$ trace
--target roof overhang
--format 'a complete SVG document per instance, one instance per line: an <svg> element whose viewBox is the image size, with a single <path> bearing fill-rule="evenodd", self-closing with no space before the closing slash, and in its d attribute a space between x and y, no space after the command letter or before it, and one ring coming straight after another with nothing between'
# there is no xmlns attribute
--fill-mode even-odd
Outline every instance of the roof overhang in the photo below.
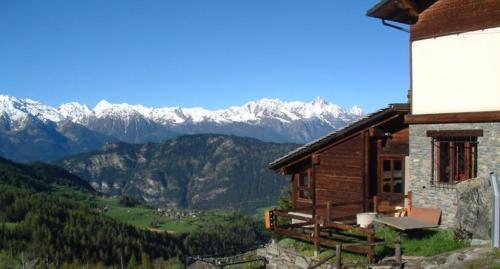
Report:
<svg viewBox="0 0 500 269"><path fill-rule="evenodd" d="M415 24L418 20L419 14L433 4L439 0L381 0L379 3L367 11L367 16L396 22L406 24Z"/></svg>

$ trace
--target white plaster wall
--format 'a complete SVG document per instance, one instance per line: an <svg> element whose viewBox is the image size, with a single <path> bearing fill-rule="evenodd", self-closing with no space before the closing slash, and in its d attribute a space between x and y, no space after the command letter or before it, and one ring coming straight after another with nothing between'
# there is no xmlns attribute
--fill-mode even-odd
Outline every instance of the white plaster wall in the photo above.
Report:
<svg viewBox="0 0 500 269"><path fill-rule="evenodd" d="M413 92L412 101L412 114L421 114L490 111L500 111L500 27L422 40L412 42L412 88Z"/></svg>

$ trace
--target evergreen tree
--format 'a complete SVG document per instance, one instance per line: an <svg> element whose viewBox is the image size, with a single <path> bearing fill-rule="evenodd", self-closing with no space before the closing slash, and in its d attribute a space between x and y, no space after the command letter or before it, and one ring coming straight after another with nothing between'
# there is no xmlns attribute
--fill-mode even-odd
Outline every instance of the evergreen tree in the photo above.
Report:
<svg viewBox="0 0 500 269"><path fill-rule="evenodd" d="M128 269L136 269L137 267L137 263L135 255L132 255L128 263L127 268Z"/></svg>

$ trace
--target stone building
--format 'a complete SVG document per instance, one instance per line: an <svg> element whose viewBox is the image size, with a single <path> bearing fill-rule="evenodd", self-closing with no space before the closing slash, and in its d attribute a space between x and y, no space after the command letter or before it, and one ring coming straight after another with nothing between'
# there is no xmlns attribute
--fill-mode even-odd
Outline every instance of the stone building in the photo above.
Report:
<svg viewBox="0 0 500 269"><path fill-rule="evenodd" d="M409 175L406 179L407 188L413 192L415 206L442 208L441 224L454 227L458 201L457 186L474 178L488 178L491 172L500 172L500 1L496 0L383 0L367 12L368 16L379 18L386 25L405 30L400 24L409 24L411 77L409 96L411 109L404 122L409 124Z"/></svg>

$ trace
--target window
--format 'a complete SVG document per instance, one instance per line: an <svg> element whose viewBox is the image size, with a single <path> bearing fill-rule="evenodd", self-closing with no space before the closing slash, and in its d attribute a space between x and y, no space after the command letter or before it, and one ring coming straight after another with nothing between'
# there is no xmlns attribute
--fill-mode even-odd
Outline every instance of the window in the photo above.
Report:
<svg viewBox="0 0 500 269"><path fill-rule="evenodd" d="M386 193L397 193L402 194L404 190L404 169L404 157L381 157L380 162L381 164L379 172L380 174L379 178L381 179L380 183L380 191Z"/></svg>
<svg viewBox="0 0 500 269"><path fill-rule="evenodd" d="M428 136L432 136L432 175L431 184L439 186L446 186L453 185L460 182L477 176L477 153L478 136L482 136L482 130L465 130L463 131L428 131Z"/></svg>
<svg viewBox="0 0 500 269"><path fill-rule="evenodd" d="M297 185L298 197L299 199L306 200L310 200L312 199L311 186L310 178L310 174L309 169L308 171L300 173L296 175L298 183Z"/></svg>

